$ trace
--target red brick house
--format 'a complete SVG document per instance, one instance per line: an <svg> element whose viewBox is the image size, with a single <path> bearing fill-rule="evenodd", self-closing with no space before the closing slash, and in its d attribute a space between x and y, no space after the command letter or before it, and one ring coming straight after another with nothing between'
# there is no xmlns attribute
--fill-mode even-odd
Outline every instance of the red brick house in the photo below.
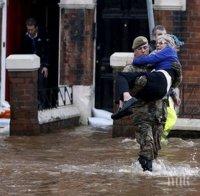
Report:
<svg viewBox="0 0 200 196"><path fill-rule="evenodd" d="M86 125L87 119L91 114L91 109L93 106L111 111L113 107L113 96L112 69L109 65L109 56L115 52L130 52L133 38L139 35L144 35L150 38L149 29L149 21L146 0L50 0L1 0L0 4L1 48L1 100L9 98L8 87L8 80L5 69L5 60L7 56L11 54L20 53L20 45L22 36L25 30L24 24L27 17L35 17L42 26L48 31L51 42L51 58L50 77L49 81L51 86L60 85L69 85L73 86L74 102L80 110L83 117L82 122ZM180 54L180 59L183 66L183 85L181 91L183 102L180 115L188 116L192 113L194 118L199 118L198 107L200 91L198 87L200 80L200 70L199 61L200 49L199 45L200 35L200 2L197 0L171 0L166 2L159 0L154 0L153 8L155 23L164 25L169 32L176 35L186 43Z"/></svg>

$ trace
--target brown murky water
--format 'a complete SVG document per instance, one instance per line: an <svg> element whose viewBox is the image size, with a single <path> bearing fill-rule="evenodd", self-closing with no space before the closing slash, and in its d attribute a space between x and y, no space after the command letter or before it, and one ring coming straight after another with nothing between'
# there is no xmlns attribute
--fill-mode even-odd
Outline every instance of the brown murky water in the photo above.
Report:
<svg viewBox="0 0 200 196"><path fill-rule="evenodd" d="M110 133L106 130L102 130L81 126L81 127L36 137L12 137L0 136L0 195L65 195L69 196L94 195L124 195L128 196L137 195L200 195L200 139L192 140L184 140L176 138L171 138L168 146L164 147L160 153L160 157L153 164L154 172L143 172L137 161L138 146L135 140L124 138L112 138Z"/></svg>

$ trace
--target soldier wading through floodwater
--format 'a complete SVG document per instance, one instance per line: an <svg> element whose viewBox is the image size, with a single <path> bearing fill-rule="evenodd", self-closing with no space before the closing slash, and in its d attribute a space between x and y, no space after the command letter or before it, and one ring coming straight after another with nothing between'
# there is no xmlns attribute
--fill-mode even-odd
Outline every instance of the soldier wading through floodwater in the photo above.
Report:
<svg viewBox="0 0 200 196"><path fill-rule="evenodd" d="M131 118L135 126L137 126L136 135L137 142L140 144L140 150L138 159L144 171L149 170L147 171L152 171L152 161L158 156L158 152L161 148L160 144L160 140L164 125L166 119L165 115L166 113L163 109L167 107L162 104L166 104L161 100L147 102L139 103L140 107L136 106L133 110L129 109L122 115L128 115L132 114ZM133 42L134 57L138 57L142 55L149 55L149 46L147 38L142 36L138 36ZM146 77L140 76L136 78L133 90L133 96L139 92L143 88L144 88L147 83ZM143 72L143 73L152 71L146 66L140 66L139 68L133 65L129 65L124 68L124 72ZM119 114L121 107L119 103L119 108L115 115L119 110Z"/></svg>

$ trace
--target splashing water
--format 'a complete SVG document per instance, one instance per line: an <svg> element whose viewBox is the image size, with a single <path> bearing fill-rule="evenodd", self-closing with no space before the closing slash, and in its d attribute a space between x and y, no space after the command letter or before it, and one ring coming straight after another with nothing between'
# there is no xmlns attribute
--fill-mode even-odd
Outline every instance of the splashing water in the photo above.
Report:
<svg viewBox="0 0 200 196"><path fill-rule="evenodd" d="M72 173L70 172L89 174L102 174L102 175L107 173L118 174L129 174L137 176L138 175L146 175L164 177L170 177L174 176L178 177L185 176L191 176L200 177L200 168L198 167L193 168L188 164L173 165L166 161L162 159L159 159L153 162L153 172L143 172L143 171L138 161L134 162L131 166L125 165L121 166L109 165L91 164L87 165L70 165L66 164L55 167L60 170L62 171L60 172L67 173Z"/></svg>

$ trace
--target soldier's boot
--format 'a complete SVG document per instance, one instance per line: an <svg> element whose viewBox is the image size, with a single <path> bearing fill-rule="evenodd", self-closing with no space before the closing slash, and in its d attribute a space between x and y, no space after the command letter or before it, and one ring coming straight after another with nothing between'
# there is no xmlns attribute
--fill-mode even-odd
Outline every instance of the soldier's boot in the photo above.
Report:
<svg viewBox="0 0 200 196"><path fill-rule="evenodd" d="M143 168L143 171L148 171L146 170L151 171L152 171L152 160L149 159L145 157L140 155L138 159L139 163L140 163L142 168Z"/></svg>

